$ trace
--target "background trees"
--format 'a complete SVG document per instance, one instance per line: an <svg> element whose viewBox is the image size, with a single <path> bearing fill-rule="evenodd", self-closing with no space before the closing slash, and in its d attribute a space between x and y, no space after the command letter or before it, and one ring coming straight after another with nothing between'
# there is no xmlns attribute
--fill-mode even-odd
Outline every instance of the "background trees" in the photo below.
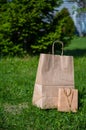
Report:
<svg viewBox="0 0 86 130"><path fill-rule="evenodd" d="M86 0L68 0L70 1L74 1L77 6L76 5L73 9L73 12L76 13L76 18L78 22L77 24L79 24L80 32L80 36L86 36Z"/></svg>
<svg viewBox="0 0 86 130"><path fill-rule="evenodd" d="M74 34L75 30L74 23L71 17L70 16L70 15L67 9L65 8L64 8L59 12L57 12L53 19L53 22L52 20L50 28L47 34L45 32L45 34L41 39L39 38L37 42L37 44L32 45L32 47L34 50L35 51L40 51L38 52L45 51L47 50L49 52L51 51L51 47L53 42L57 39L58 39L64 42L64 45L68 44L72 38ZM60 45L58 43L57 48L60 49Z"/></svg>
<svg viewBox="0 0 86 130"><path fill-rule="evenodd" d="M77 2L78 5L83 8L86 8L86 0L69 0L72 1Z"/></svg>
<svg viewBox="0 0 86 130"><path fill-rule="evenodd" d="M55 39L59 39L64 40L68 38L66 37L71 37L67 39L69 39L71 38L73 31L70 36L69 33L66 32L68 27L68 25L66 28L66 23L69 18L69 14L68 13L68 17L59 19L58 12L55 16L55 7L58 7L62 1L60 0L46 0L35 0L14 0L7 2L6 0L4 3L4 7L2 3L1 2L0 11L1 9L0 16L0 25L1 23L0 30L0 54L3 55L17 55L21 54L25 52L33 53L34 52L39 52L48 51L50 46ZM65 29L62 30L63 26L65 26ZM69 21L70 25L72 25L71 24ZM63 13L63 15L62 18L64 15ZM73 26L73 21L72 23Z"/></svg>
<svg viewBox="0 0 86 130"><path fill-rule="evenodd" d="M67 0L70 1L76 2L79 7L79 11L83 12L84 10L86 13L86 0Z"/></svg>

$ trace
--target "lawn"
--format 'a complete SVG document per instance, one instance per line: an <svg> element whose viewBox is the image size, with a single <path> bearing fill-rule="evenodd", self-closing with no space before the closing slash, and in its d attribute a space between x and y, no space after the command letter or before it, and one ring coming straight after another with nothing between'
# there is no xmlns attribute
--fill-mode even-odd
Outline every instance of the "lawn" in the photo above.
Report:
<svg viewBox="0 0 86 130"><path fill-rule="evenodd" d="M79 92L79 105L78 112L76 113L68 112L70 113L58 112L57 109L43 110L32 105L32 99L34 86L36 75L37 68L38 64L39 56L35 56L33 57L29 56L22 58L16 58L18 57L13 58L9 57L10 58L1 58L0 61L0 130L85 130L86 128L86 38L75 38L69 46L64 49L64 53L68 55L73 55L74 57L74 62L75 82L75 88L77 88Z"/></svg>

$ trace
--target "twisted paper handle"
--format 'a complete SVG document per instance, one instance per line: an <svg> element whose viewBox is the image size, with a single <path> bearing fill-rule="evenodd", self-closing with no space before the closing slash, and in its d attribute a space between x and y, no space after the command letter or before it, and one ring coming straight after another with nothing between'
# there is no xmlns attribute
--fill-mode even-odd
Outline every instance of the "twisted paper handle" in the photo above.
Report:
<svg viewBox="0 0 86 130"><path fill-rule="evenodd" d="M52 46L52 53L54 56L54 44L56 43L60 43L62 46L62 50L61 55L63 55L63 42L58 40L54 41L54 42Z"/></svg>

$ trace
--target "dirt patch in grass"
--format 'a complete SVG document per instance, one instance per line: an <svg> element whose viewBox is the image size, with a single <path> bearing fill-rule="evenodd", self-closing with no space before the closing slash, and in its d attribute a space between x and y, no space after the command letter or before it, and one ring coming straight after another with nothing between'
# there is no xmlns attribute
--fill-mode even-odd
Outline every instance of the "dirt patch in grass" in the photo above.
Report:
<svg viewBox="0 0 86 130"><path fill-rule="evenodd" d="M15 115L18 114L19 114L23 111L21 110L28 109L28 103L26 102L16 105L12 105L7 103L4 104L4 111Z"/></svg>

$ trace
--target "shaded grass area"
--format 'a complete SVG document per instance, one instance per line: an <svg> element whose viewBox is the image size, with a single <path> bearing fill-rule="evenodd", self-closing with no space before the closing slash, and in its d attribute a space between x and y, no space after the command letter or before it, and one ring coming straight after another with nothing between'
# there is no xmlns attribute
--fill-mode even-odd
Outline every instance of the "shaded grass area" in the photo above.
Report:
<svg viewBox="0 0 86 130"><path fill-rule="evenodd" d="M65 50L64 53L66 55L68 55L76 57L81 57L85 55L86 55L86 49L77 49L73 50Z"/></svg>
<svg viewBox="0 0 86 130"><path fill-rule="evenodd" d="M86 37L80 38L82 37L76 37L78 38L75 37L71 42L71 44L69 46L65 47L64 52L65 55L71 55L75 57L81 57L86 55Z"/></svg>
<svg viewBox="0 0 86 130"><path fill-rule="evenodd" d="M16 58L5 58L0 60L0 130L85 130L86 126L86 54L85 52L84 56L74 56L75 77L75 88L77 88L79 92L79 105L78 112L76 113L68 112L70 113L59 112L55 109L46 110L42 110L32 105L32 99L34 86L36 74L38 63L39 57L35 56L36 57ZM71 50L72 50L71 46L69 49L71 48Z"/></svg>

